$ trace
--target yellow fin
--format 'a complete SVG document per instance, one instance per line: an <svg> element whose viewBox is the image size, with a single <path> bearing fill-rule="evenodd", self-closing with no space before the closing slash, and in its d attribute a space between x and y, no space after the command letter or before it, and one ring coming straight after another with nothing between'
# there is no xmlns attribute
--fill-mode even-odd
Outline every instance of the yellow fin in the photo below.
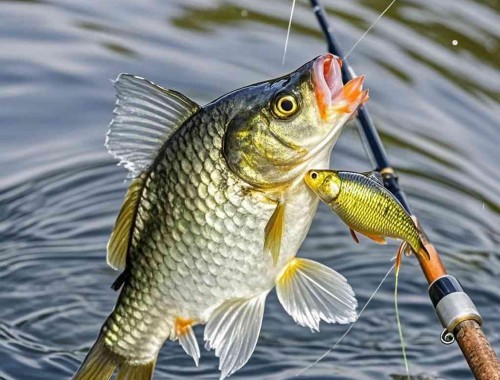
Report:
<svg viewBox="0 0 500 380"><path fill-rule="evenodd" d="M115 380L151 380L156 362L156 356L149 361L144 363L130 364L125 360L131 360L114 353L110 350L104 342L104 339L100 336L87 355L84 361L76 373L71 380L109 380L118 367L118 373Z"/></svg>
<svg viewBox="0 0 500 380"><path fill-rule="evenodd" d="M135 216L147 175L147 173L144 173L132 181L126 195L119 214L116 221L107 246L107 261L110 266L115 269L124 269L126 265L126 258L129 246L130 238L135 220Z"/></svg>
<svg viewBox="0 0 500 380"><path fill-rule="evenodd" d="M281 241L283 236L284 228L285 205L280 201L268 222L265 228L264 253L269 253L272 257L274 266L276 265L278 260L281 246Z"/></svg>
<svg viewBox="0 0 500 380"><path fill-rule="evenodd" d="M153 360L145 363L133 365L127 363L123 363L120 367L117 375L115 380L150 380L153 378L153 374L156 362L156 357Z"/></svg>
<svg viewBox="0 0 500 380"><path fill-rule="evenodd" d="M77 372L72 378L72 380L109 380L112 376L116 368L119 364L119 357L111 352L105 345L101 337L99 337L97 341L91 349Z"/></svg>
<svg viewBox="0 0 500 380"><path fill-rule="evenodd" d="M379 244L387 244L387 242L385 238L381 236L369 234L363 233L361 233L365 236Z"/></svg>

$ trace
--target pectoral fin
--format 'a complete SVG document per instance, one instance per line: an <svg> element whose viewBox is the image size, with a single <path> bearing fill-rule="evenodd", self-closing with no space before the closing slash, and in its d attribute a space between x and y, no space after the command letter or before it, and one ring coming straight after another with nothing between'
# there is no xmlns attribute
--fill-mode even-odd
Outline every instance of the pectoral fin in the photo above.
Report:
<svg viewBox="0 0 500 380"><path fill-rule="evenodd" d="M276 265L278 261L279 256L281 247L281 243L284 231L285 208L285 204L283 202L279 202L276 208L268 222L265 228L264 253L270 254L273 260L273 264Z"/></svg>
<svg viewBox="0 0 500 380"><path fill-rule="evenodd" d="M321 320L330 323L337 323L344 324L354 322L357 318L357 302L353 290L344 277L335 271L317 262L305 259L294 258L278 280L276 286L278 297L282 305L295 322L302 326L306 326L319 332L319 324Z"/></svg>
<svg viewBox="0 0 500 380"><path fill-rule="evenodd" d="M266 292L249 299L235 299L227 301L214 310L207 323L205 329L204 337L207 349L215 349L216 356L220 358L219 367L221 371L221 380L230 375L246 364L254 350L259 336L263 317L265 300L268 292Z"/></svg>

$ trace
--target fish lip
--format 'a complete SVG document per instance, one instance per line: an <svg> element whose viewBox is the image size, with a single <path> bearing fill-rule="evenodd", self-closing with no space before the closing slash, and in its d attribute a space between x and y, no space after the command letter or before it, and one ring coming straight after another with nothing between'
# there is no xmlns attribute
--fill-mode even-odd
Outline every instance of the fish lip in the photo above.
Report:
<svg viewBox="0 0 500 380"><path fill-rule="evenodd" d="M317 58L313 64L313 72L312 74L316 99L321 116L323 120L327 119L330 110L333 103L333 99L338 95L343 85L341 72L342 60L338 57L332 54L325 54Z"/></svg>

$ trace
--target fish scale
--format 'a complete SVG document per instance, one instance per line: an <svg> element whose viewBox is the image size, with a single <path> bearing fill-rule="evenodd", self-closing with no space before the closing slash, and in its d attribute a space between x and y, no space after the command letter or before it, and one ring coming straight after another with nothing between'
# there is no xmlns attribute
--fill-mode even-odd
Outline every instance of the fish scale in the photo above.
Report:
<svg viewBox="0 0 500 380"><path fill-rule="evenodd" d="M341 181L341 189L337 197L329 204L332 208L344 221L348 225L353 229L362 233L394 238L400 238L409 242L412 247L416 248L420 246L420 237L413 221L404 209L390 193L381 185L365 175L352 172L345 172L339 171L338 175Z"/></svg>
<svg viewBox="0 0 500 380"><path fill-rule="evenodd" d="M190 124L173 136L161 157L156 163L146 184L137 214L137 222L130 257L130 280L126 283L115 310L107 322L104 336L107 343L118 347L117 353L128 356L133 352L139 354L144 358L150 358L166 338L175 338L174 321L177 316L195 320L200 323L206 322L206 312L225 299L247 297L272 287L270 278L255 276L251 273L268 272L270 259L263 254L263 230L274 208L272 204L262 203L259 197L241 196L247 186L237 177L229 172L221 155L221 123L213 119L208 122L206 114L192 117ZM135 340L131 333L142 319L142 339ZM150 215L165 215L160 218L151 218ZM161 325L161 331L156 330Z"/></svg>

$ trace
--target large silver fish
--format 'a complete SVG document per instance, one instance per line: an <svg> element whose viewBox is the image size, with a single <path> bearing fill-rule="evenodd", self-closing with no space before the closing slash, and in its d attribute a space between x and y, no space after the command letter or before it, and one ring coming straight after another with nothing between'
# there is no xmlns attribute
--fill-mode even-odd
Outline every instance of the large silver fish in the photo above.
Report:
<svg viewBox="0 0 500 380"><path fill-rule="evenodd" d="M123 271L114 286L122 289L118 301L74 379L109 379L117 369L117 379L151 379L158 352L166 340L178 340L186 352L198 363L200 352L192 327L198 324L205 324L204 340L220 359L221 378L227 377L246 363L254 350L259 336L267 294L276 286L279 299L284 308L297 323L318 331L320 320L331 323L348 323L355 320L357 303L351 288L340 274L321 264L295 256L310 227L319 199L304 183L303 176L309 168L328 168L330 153L343 125L368 95L362 88L362 76L342 86L339 59L331 55L322 55L288 75L236 90L202 107L178 92L162 88L144 79L129 75L120 75L116 81L117 99L114 118L107 136L106 147L129 170L133 179L108 244L108 264Z"/></svg>

